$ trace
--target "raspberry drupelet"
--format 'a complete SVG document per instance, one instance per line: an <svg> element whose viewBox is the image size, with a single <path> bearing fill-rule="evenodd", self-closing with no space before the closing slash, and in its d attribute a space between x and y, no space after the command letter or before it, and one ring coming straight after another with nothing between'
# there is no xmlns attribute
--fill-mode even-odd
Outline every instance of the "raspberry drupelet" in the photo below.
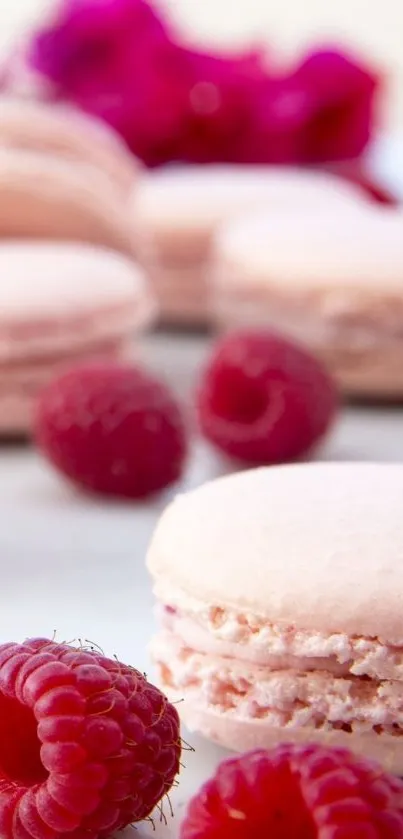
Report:
<svg viewBox="0 0 403 839"><path fill-rule="evenodd" d="M270 752L259 750L231 759L221 764L214 778L207 782L190 804L181 829L180 839L288 839L401 839L403 835L403 782L385 772L374 763L358 757L345 750L314 746L282 745Z"/></svg>
<svg viewBox="0 0 403 839"><path fill-rule="evenodd" d="M137 671L98 652L42 639L30 639L21 644L9 643L0 646L0 836L4 839L101 839L113 831L147 818L158 803L171 789L179 769L181 745L177 712L164 696Z"/></svg>

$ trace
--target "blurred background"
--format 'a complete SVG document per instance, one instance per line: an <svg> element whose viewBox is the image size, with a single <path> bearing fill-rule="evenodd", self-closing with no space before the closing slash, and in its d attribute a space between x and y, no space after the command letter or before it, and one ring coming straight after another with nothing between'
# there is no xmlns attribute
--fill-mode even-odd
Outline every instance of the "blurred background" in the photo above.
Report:
<svg viewBox="0 0 403 839"><path fill-rule="evenodd" d="M279 2L267 2L263 0L174 0L160 0L161 7L168 9L181 29L188 35L204 43L233 46L263 39L280 54L293 57L312 43L317 46L321 42L338 42L356 49L376 62L389 76L388 93L384 106L390 128L403 128L403 56L402 43L403 21L403 4L398 0L384 0L378 3L365 0L339 0L329 3L319 0L283 0ZM11 46L16 36L34 23L41 14L46 13L52 5L52 0L14 0L14 2L4 2L0 11L0 49Z"/></svg>
<svg viewBox="0 0 403 839"><path fill-rule="evenodd" d="M330 461L403 461L403 0L29 0L0 0L0 117L0 553L3 557L1 620L2 638L44 636L93 638L106 649L149 673L148 640L154 631L153 598L143 559L160 513L174 491L188 489L240 467L297 460L307 456ZM217 762L217 752L200 743L194 765L179 792L183 802ZM274 329L274 338L242 335L235 329L250 323ZM249 46L265 47L260 60L246 53ZM24 47L32 61L26 90ZM166 17L161 25L152 9L159 7ZM229 339L223 362L221 339ZM224 50L225 60L209 53ZM112 362L107 376L102 362Z"/></svg>

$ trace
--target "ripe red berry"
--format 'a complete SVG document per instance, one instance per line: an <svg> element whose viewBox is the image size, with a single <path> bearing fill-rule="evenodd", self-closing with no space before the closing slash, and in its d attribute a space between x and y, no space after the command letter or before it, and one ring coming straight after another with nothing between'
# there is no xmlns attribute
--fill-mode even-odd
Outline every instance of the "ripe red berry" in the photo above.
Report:
<svg viewBox="0 0 403 839"><path fill-rule="evenodd" d="M282 839L400 839L403 835L403 782L384 773L376 764L356 757L345 750L311 746L284 745L271 752L257 751L230 760L221 764L214 778L208 782L190 804L181 829L181 839Z"/></svg>
<svg viewBox="0 0 403 839"><path fill-rule="evenodd" d="M181 750L178 715L162 694L134 669L95 652L34 638L21 644L12 643L0 645L0 836L4 839L57 839L66 835L66 839L96 839L147 817L162 797L169 792L178 771Z"/></svg>
<svg viewBox="0 0 403 839"><path fill-rule="evenodd" d="M41 395L37 410L34 432L39 447L57 469L79 486L92 492L131 498L141 498L161 490L177 481L183 470L187 449L185 426L179 406L167 386L132 365L98 363L72 369L51 383Z"/></svg>
<svg viewBox="0 0 403 839"><path fill-rule="evenodd" d="M320 363L306 351L281 337L268 331L235 331L217 342L201 378L196 397L199 424L206 438L229 456L249 464L272 464L296 459L309 451L327 431L335 415L338 400L335 385Z"/></svg>

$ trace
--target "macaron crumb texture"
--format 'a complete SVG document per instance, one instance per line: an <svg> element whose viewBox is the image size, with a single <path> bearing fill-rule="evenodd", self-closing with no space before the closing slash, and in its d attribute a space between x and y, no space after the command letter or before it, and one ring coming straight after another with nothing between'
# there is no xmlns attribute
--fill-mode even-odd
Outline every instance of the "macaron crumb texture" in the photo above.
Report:
<svg viewBox="0 0 403 839"><path fill-rule="evenodd" d="M152 653L163 688L171 698L183 700L178 708L187 727L232 750L269 748L281 742L310 743L344 747L380 761L388 771L403 774L403 644L401 616L403 583L402 550L403 465L361 463L320 463L263 468L221 478L178 497L162 515L149 549L148 566L154 581L160 628L152 643Z"/></svg>

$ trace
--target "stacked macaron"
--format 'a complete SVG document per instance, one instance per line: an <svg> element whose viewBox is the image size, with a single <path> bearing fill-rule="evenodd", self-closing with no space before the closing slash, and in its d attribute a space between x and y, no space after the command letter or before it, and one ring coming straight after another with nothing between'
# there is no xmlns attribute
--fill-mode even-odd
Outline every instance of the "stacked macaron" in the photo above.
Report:
<svg viewBox="0 0 403 839"><path fill-rule="evenodd" d="M152 646L162 686L171 699L180 701L177 707L188 727L231 749L268 748L279 742L316 743L345 747L379 760L392 772L403 774L403 564L403 465L323 463L262 468L222 478L177 498L164 513L149 549L148 563L155 582L161 628Z"/></svg>
<svg viewBox="0 0 403 839"><path fill-rule="evenodd" d="M138 180L139 168L122 143L109 128L70 109L61 107L2 98L0 102L0 207L0 236L76 240L109 247L129 254L133 254L133 238L127 214L127 201Z"/></svg>
<svg viewBox="0 0 403 839"><path fill-rule="evenodd" d="M397 209L370 207L366 212L333 215L303 214L296 213L274 217L272 213L249 215L223 226L216 239L216 266L213 273L215 317L220 326L227 328L246 324L272 327L304 344L324 362L348 395L401 400L403 392L403 214Z"/></svg>
<svg viewBox="0 0 403 839"><path fill-rule="evenodd" d="M0 101L0 148L5 148L54 155L71 163L85 163L93 167L108 178L113 186L124 195L130 194L139 176L140 164L128 151L121 138L105 124L67 105L41 103L29 100L25 101L4 97Z"/></svg>
<svg viewBox="0 0 403 839"><path fill-rule="evenodd" d="M96 359L124 359L132 355L132 334L148 323L153 310L153 300L149 295L143 275L132 261L113 251L74 243L30 241L0 242L0 401L0 432L2 436L19 435L29 432L37 394L52 378L71 366Z"/></svg>
<svg viewBox="0 0 403 839"><path fill-rule="evenodd" d="M33 407L37 393L53 376L70 365L96 358L113 359L127 352L134 334L148 325L154 314L154 303L143 275L134 260L133 238L128 215L129 198L139 182L139 167L121 142L109 128L69 108L4 98L0 102L0 354L0 431L2 435L30 432Z"/></svg>
<svg viewBox="0 0 403 839"><path fill-rule="evenodd" d="M171 167L151 173L140 184L133 201L133 210L139 256L150 278L159 301L162 320L182 324L206 324L210 319L210 301L209 286L212 250L215 232L224 221L262 206L270 207L272 211L299 209L302 215L311 208L319 213L355 211L366 205L364 194L358 189L329 174L279 167L244 167L210 165L198 167Z"/></svg>
<svg viewBox="0 0 403 839"><path fill-rule="evenodd" d="M215 231L224 221L262 206L269 206L274 211L299 208L302 214L310 208L315 208L320 212L333 210L341 213L366 206L364 197L359 190L331 175L281 167L241 166L212 166L195 167L172 167L149 174L136 192L133 204L139 256L149 275L159 302L162 319L167 323L190 324L206 324L210 319L210 299L209 286L212 249Z"/></svg>

